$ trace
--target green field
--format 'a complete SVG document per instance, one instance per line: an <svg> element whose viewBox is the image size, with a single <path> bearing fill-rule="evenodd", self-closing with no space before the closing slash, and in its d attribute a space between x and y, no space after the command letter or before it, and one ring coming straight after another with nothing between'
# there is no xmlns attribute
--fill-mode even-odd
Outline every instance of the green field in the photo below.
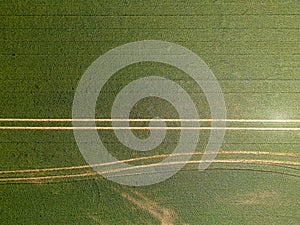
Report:
<svg viewBox="0 0 300 225"><path fill-rule="evenodd" d="M196 164L187 165L174 176L160 183L142 187L120 185L95 174L88 167L68 170L5 173L5 171L80 166L87 165L79 150L72 130L8 130L1 127L38 126L72 126L71 122L32 122L0 121L0 223L4 225L71 224L249 224L300 224L300 57L300 3L296 0L211 1L153 0L146 1L132 0L109 1L105 0L52 1L0 0L0 118L63 118L72 118L72 103L80 79L86 70L97 58L113 48L131 42L147 40L159 40L171 42L184 46L200 56L214 73L224 93L228 119L248 119L283 120L279 123L231 122L226 125L230 127L271 127L275 130L227 130L217 161L204 171L198 171ZM144 62L127 66L113 75L104 86L99 96L96 107L96 118L109 118L114 98L122 88L135 79L155 75L173 80L186 90L195 103L200 118L211 118L210 109L204 93L189 76L177 68L160 63ZM106 148L118 159L138 158L173 153L181 131L168 131L163 143L152 151L142 152L132 150L122 144L111 130L99 130L99 135ZM173 106L165 100L151 97L141 100L131 111L131 118L177 118L178 114ZM193 160L200 160L210 134L210 130L202 130ZM137 137L146 138L151 134L148 130L133 131ZM135 166L158 162L160 158L131 163ZM233 160L256 160L257 163L229 163ZM32 177L57 176L52 179L32 179ZM294 130L276 130L276 128L297 128ZM87 176L71 176L83 173L92 173ZM293 123L283 122L287 120L299 121ZM131 124L147 126L147 123ZM170 121L169 126L178 125ZM211 123L203 123L204 127Z"/></svg>

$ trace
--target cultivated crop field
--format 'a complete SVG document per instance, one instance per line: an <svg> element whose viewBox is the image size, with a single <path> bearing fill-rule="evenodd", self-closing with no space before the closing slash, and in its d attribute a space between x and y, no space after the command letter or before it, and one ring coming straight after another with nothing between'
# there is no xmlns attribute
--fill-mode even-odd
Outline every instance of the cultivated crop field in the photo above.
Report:
<svg viewBox="0 0 300 225"><path fill-rule="evenodd" d="M247 1L236 0L196 1L169 0L157 1L122 0L118 1L98 0L54 1L0 0L0 212L0 225L71 224L214 224L300 224L300 13L300 5L298 1L287 0ZM139 41L140 49L121 55L122 63L137 54L144 58L147 53L161 57L160 51L178 58L180 54L171 55L175 48L171 43L184 47L201 58L213 74L222 91L226 108L226 118L215 118L212 109L224 110L206 96L218 97L220 93L204 90L198 84L209 84L208 79L193 79L184 69L159 61L138 61L115 71L108 79L98 76L99 80L104 83L92 112L94 120L84 122L74 121L75 109L74 96L93 96L93 80L85 79L90 84L83 91L78 88L83 76L99 57L120 46ZM160 89L160 93L169 97L185 91L192 101L198 114L197 118L181 118L176 106L166 99L151 94L151 89L167 80L173 81L183 89L172 89L170 85ZM121 125L114 130L114 122L124 124L124 118L119 121L112 119L112 110L121 111L127 106L114 103L119 93L138 80L144 81L148 77L151 84L126 92L128 99L148 95L135 103L128 114L131 131ZM120 161L114 162L103 160L93 167L101 170L103 174L99 174L88 165L98 161L96 156L89 161L81 146L98 146L98 142L89 138L94 131L109 154ZM143 143L134 149L131 142L124 144L115 131L119 128L119 134L129 132ZM150 137L156 135L163 140L151 149L142 150ZM144 50L146 40L157 40L165 42L160 46ZM209 167L199 171L199 164L206 154L214 157L207 160ZM190 138L193 132L198 132L196 140L181 138L184 131ZM118 60L118 56L106 62L113 69ZM140 185L132 180L138 177L150 185ZM160 182L151 182L157 178L175 172ZM80 134L88 134L86 142L77 140ZM185 107L186 102L180 102L184 113L192 109ZM129 164L132 168L122 170L121 162ZM105 68L99 66L95 73L104 74ZM216 138L215 132L224 132L224 138ZM174 153L179 142L186 146ZM89 101L80 108L86 108L89 114ZM206 148L210 143L213 149L207 153ZM173 170L177 164L183 167L177 171ZM194 151L188 151L189 146L195 146ZM193 68L194 64L187 64L187 68Z"/></svg>

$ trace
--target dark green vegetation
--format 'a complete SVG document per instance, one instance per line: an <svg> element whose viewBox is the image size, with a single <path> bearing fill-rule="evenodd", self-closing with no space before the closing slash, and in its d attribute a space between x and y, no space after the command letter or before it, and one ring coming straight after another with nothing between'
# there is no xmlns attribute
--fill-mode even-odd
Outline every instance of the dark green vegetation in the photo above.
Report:
<svg viewBox="0 0 300 225"><path fill-rule="evenodd" d="M164 1L82 1L33 1L1 0L0 5L0 118L71 118L73 97L79 80L86 69L96 58L113 48L129 42L150 39L169 41L185 46L200 56L209 66L217 78L224 92L228 118L241 119L300 119L300 30L299 1L282 0L252 1L195 1L168 0ZM199 172L196 165L190 165L167 181L147 187L125 187L95 176L72 179L67 178L43 181L12 183L0 182L0 224L162 224L300 224L300 188L299 167L288 168L280 166L221 164L215 163L207 171ZM0 130L0 171L74 166L86 164L77 147L72 131L40 131ZM105 118L110 116L110 108L114 97L123 86L137 78L150 75L163 76L174 80L190 93L198 108L200 118L209 118L210 114L204 94L183 72L169 66L153 63L141 63L127 67L117 73L109 80L99 98L96 116ZM300 154L300 131L227 131L221 151L251 151ZM143 153L131 151L120 144L111 131L100 131L101 138L111 153L120 159L150 155L170 153L176 144L178 132L170 131L162 145L153 151ZM158 115L167 118L176 118L176 111L166 102L156 99L144 99L132 110L132 117L152 117ZM219 155L217 159L256 159L299 162L299 158L271 156L239 155ZM231 126L259 126L296 127L300 124L235 124ZM203 131L196 151L203 152L209 135L209 131ZM40 176L71 174L88 171L79 170L37 174ZM0 126L38 125L35 123L6 123ZM29 177L35 174L1 175L1 178L18 176ZM148 136L148 132L135 132L140 137ZM70 127L70 123L55 123L48 126L63 125ZM281 172L297 175L290 176Z"/></svg>

